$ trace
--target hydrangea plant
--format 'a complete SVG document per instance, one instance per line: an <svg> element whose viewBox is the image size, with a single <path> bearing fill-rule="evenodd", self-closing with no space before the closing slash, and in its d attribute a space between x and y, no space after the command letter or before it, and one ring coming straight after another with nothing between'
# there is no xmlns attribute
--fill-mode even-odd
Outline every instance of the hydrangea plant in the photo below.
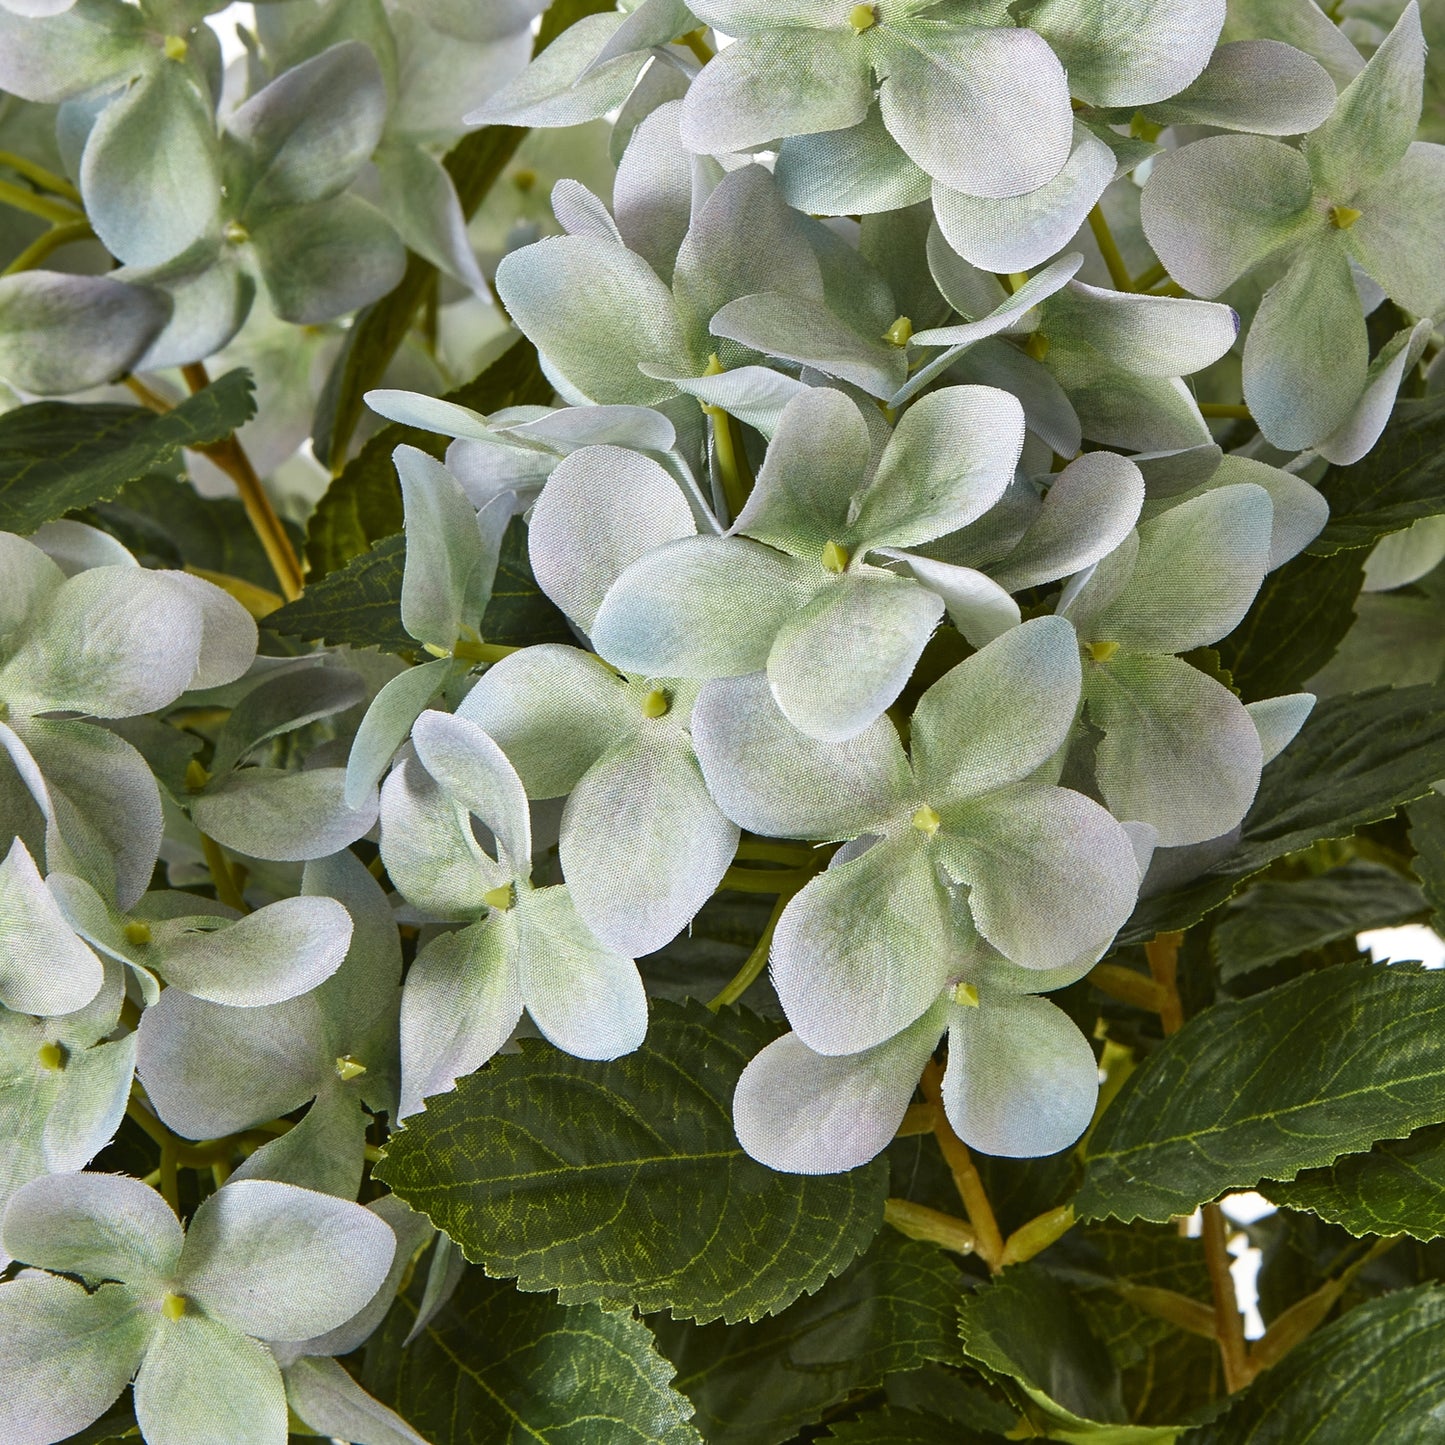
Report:
<svg viewBox="0 0 1445 1445"><path fill-rule="evenodd" d="M1437 1438L1442 1410L1445 985L1429 927L1384 963L1360 942L1398 924L1445 926L1445 337L1445 0L266 0L0 0L0 1445L281 1445L308 1437L358 1445L774 1445L1046 1439L1085 1445L1389 1445ZM1255 1303L1237 1293L1231 1255L1260 1257Z"/></svg>

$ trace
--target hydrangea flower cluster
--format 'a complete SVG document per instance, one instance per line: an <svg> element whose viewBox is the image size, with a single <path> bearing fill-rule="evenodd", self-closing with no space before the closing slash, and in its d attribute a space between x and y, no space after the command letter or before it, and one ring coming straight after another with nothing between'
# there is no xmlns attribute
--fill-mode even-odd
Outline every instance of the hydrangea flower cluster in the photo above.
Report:
<svg viewBox="0 0 1445 1445"><path fill-rule="evenodd" d="M865 1165L889 1145L942 1042L942 1107L956 1136L984 1154L1027 1159L1071 1147L1095 1117L1100 1068L1077 1019L1050 1000L1104 959L1141 897L1201 871L1236 839L1267 767L1307 721L1309 692L1243 702L1212 651L1329 520L1320 475L1369 453L1445 310L1445 147L1418 139L1426 50L1415 0L1361 52L1311 5L1188 0L648 0L590 12L532 57L540 1L263 5L248 56L224 72L205 0L0 0L0 171L15 114L55 122L47 163L0 184L58 230L30 239L0 280L0 374L21 400L87 393L127 376L144 395L280 322L357 364L370 310L344 336L328 325L396 292L421 265L456 334L493 298L544 374L549 400L476 409L450 398L439 359L373 376L371 411L412 429L393 455L406 547L392 610L411 647L303 646L256 625L277 603L223 570L144 567L97 510L0 538L0 1263L0 1439L48 1445L90 1425L134 1382L134 1414L149 1445L283 1445L289 1421L363 1445L423 1441L334 1361L370 1336L436 1231L367 1175L387 1136L523 1037L587 1061L626 1057L648 1037L650 969L721 889L770 890L778 906L728 1002L744 991L788 1025L742 1069L731 1103L741 1148L774 1171L830 1175ZM545 236L519 223L488 258L444 145L470 127L572 127L608 116L616 167L610 202L569 175L553 188ZM488 635L516 536L561 634L521 646ZM163 1149L155 1179L130 1179L110 1147L127 1116ZM441 1238L419 1327L445 1303L458 1271Z"/></svg>

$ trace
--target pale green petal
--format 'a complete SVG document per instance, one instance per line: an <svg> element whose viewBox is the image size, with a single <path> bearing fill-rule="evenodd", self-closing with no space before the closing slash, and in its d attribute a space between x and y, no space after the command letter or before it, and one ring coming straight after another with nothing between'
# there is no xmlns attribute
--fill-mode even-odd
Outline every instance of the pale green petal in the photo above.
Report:
<svg viewBox="0 0 1445 1445"><path fill-rule="evenodd" d="M401 1004L402 1089L397 1118L404 1119L422 1109L425 1098L452 1090L457 1079L473 1072L495 1054L521 1019L523 1004L517 976L515 926L508 915L500 915L454 933L441 934L421 949L407 977Z"/></svg>
<svg viewBox="0 0 1445 1445"><path fill-rule="evenodd" d="M782 411L789 401L810 388L801 380L761 365L745 365L715 375L690 378L673 378L677 389L707 404L719 407L768 438L774 433Z"/></svg>
<svg viewBox="0 0 1445 1445"><path fill-rule="evenodd" d="M872 100L868 58L850 29L820 30L779 27L729 45L704 67L684 97L681 133L684 144L698 153L718 155L752 149L783 137L840 130L863 121Z"/></svg>
<svg viewBox="0 0 1445 1445"><path fill-rule="evenodd" d="M862 122L844 129L788 138L780 145L774 173L784 196L791 205L811 215L859 215L892 211L919 203L928 198L932 182L890 135L875 104Z"/></svg>
<svg viewBox="0 0 1445 1445"><path fill-rule="evenodd" d="M883 840L850 861L832 867L811 882L787 905L775 932L771 954L771 977L785 1012L801 1042L819 1054L853 1054L889 1040L924 1014L943 988L956 958L950 900L922 834L910 828L901 838Z"/></svg>
<svg viewBox="0 0 1445 1445"><path fill-rule="evenodd" d="M206 791L190 799L191 820L199 829L233 851L271 861L301 861L328 856L365 835L376 821L376 803L371 798L355 809L345 803L346 771L341 767L320 767L298 771L249 766L211 783Z"/></svg>
<svg viewBox="0 0 1445 1445"><path fill-rule="evenodd" d="M1158 156L1142 193L1140 213L1146 236L1173 278L1195 294L1211 298L1282 247L1303 237L1319 223L1312 208L1313 185L1308 165L1298 151L1278 141L1256 136L1215 136Z"/></svg>
<svg viewBox="0 0 1445 1445"><path fill-rule="evenodd" d="M174 1271L182 1249L182 1228L168 1205L148 1186L125 1175L90 1173L57 1174L26 1184L12 1196L4 1220L5 1251L11 1256L35 1267L82 1276L93 1282L112 1278L147 1290L160 1287Z"/></svg>
<svg viewBox="0 0 1445 1445"><path fill-rule="evenodd" d="M344 801L349 808L360 808L369 797L390 765L397 750L406 740L417 717L425 710L448 680L455 666L449 657L407 669L386 683L371 702L356 732L347 762Z"/></svg>
<svg viewBox="0 0 1445 1445"><path fill-rule="evenodd" d="M1079 650L1072 626L1059 617L1039 617L1015 627L949 671L923 694L913 714L909 745L920 791L935 809L1004 788L1023 780L1045 763L1068 739L1078 705L1080 684Z"/></svg>
<svg viewBox="0 0 1445 1445"><path fill-rule="evenodd" d="M138 48L144 44L144 17L132 8L87 6L73 7L63 15L29 20L0 7L0 88L26 100L52 104L98 87L115 76L135 70Z"/></svg>
<svg viewBox="0 0 1445 1445"><path fill-rule="evenodd" d="M1291 136L1314 130L1333 110L1337 91L1327 71L1313 58L1293 46L1274 39L1248 39L1220 45L1199 78L1176 95L1148 107L1149 118L1159 124L1209 125L1257 134Z"/></svg>
<svg viewBox="0 0 1445 1445"><path fill-rule="evenodd" d="M1257 790L1262 760L1260 737L1243 704L1223 685L1178 658L1122 654L1104 664L1090 664L1085 676L1085 694L1089 717L1105 734L1096 751L1095 771L1104 799L1118 817L1150 823L1158 832L1160 846L1175 847L1220 837L1240 823Z"/></svg>
<svg viewBox="0 0 1445 1445"><path fill-rule="evenodd" d="M1099 1072L1092 1048L1072 1019L1061 1009L1041 997L988 994L976 1008L954 1006L949 1009L948 1058L941 1094L950 1125L969 1147L994 1157L1029 1158L1057 1153L1074 1143L1090 1124L1098 1092Z"/></svg>
<svg viewBox="0 0 1445 1445"><path fill-rule="evenodd" d="M944 612L942 600L918 583L874 568L855 568L822 586L812 600L782 624L767 659L767 675L774 697L785 716L803 731L827 741L842 741L862 731L896 700Z"/></svg>
<svg viewBox="0 0 1445 1445"><path fill-rule="evenodd" d="M1225 0L1045 0L1027 13L1027 23L1045 37L1067 68L1071 93L1095 106L1139 106L1171 97L1194 81L1209 61L1225 19Z"/></svg>
<svg viewBox="0 0 1445 1445"><path fill-rule="evenodd" d="M1083 125L1075 123L1072 150L1063 169L1044 186L1017 196L992 199L970 196L935 182L932 190L933 208L941 231L955 251L977 267L1000 274L1025 271L1044 262L1068 245L1115 174L1114 152Z"/></svg>
<svg viewBox="0 0 1445 1445"><path fill-rule="evenodd" d="M584 631L590 629L607 590L631 563L664 543L696 533L691 507L678 484L655 460L619 446L583 446L558 463L544 485L531 514L529 526L529 556L539 586Z"/></svg>
<svg viewBox="0 0 1445 1445"><path fill-rule="evenodd" d="M1302 476L1240 456L1225 456L1209 480L1210 489L1244 483L1257 484L1270 495L1272 506L1271 540L1266 568L1271 571L1300 553L1320 532L1328 520L1329 508L1325 497ZM1390 403L1394 396L1393 386L1390 390Z"/></svg>
<svg viewBox="0 0 1445 1445"><path fill-rule="evenodd" d="M580 1058L610 1060L634 1051L644 1041L648 1015L646 996L633 959L611 951L591 933L578 915L565 886L530 891L518 898L516 970L523 1002L533 1023L550 1043Z"/></svg>
<svg viewBox="0 0 1445 1445"><path fill-rule="evenodd" d="M627 247L644 258L664 282L671 283L678 253L691 223L695 184L701 163L682 146L679 133L681 100L667 102L651 112L634 129L617 168L612 197L617 229Z"/></svg>
<svg viewBox="0 0 1445 1445"><path fill-rule="evenodd" d="M1160 653L1183 652L1212 643L1232 631L1245 614L1259 589L1269 562L1272 505L1264 489L1247 482L1210 491L1172 508L1140 526L1137 559L1121 594L1105 601L1106 576L1091 578L1070 603L1067 612L1086 641L1121 643L1125 647Z"/></svg>
<svg viewBox="0 0 1445 1445"><path fill-rule="evenodd" d="M0 1287L0 1337L4 1337L5 1386L0 1395L0 1434L11 1445L43 1445L72 1437L102 1415L127 1386L146 1349L154 1318L140 1307L132 1291L111 1284L92 1294L70 1279L28 1273Z"/></svg>
<svg viewBox="0 0 1445 1445"><path fill-rule="evenodd" d="M1268 38L1288 43L1311 55L1323 65L1338 86L1343 87L1363 68L1363 58L1338 25L1312 0L1230 0L1229 11L1222 37L1226 41Z"/></svg>
<svg viewBox="0 0 1445 1445"><path fill-rule="evenodd" d="M980 935L1017 965L1045 970L1063 968L1100 958L1134 908L1140 879L1132 843L1115 818L1096 802L1066 788L1025 786L1017 790L971 801L946 814L937 842L949 873L969 888L968 906Z"/></svg>
<svg viewBox="0 0 1445 1445"><path fill-rule="evenodd" d="M933 540L973 521L998 501L1009 483L1022 450L1025 428L1023 409L1011 394L991 387L951 386L933 392L915 402L903 415L888 442L871 483L860 498L850 536L860 548L886 545L904 548Z"/></svg>
<svg viewBox="0 0 1445 1445"><path fill-rule="evenodd" d="M215 774L227 773L249 758L256 749L279 736L360 704L366 696L365 684L359 675L343 667L305 664L283 668L249 689L236 703L218 735L210 769Z"/></svg>
<svg viewBox="0 0 1445 1445"><path fill-rule="evenodd" d="M77 936L44 883L23 839L16 837L0 865L0 1002L14 1011L45 1017L70 1013L85 1007L100 991L105 971L98 956Z"/></svg>
<svg viewBox="0 0 1445 1445"><path fill-rule="evenodd" d="M626 681L593 654L557 644L544 644L517 651L487 670L457 710L457 716L477 724L497 743L512 764L531 799L563 797L601 756L643 724L640 701Z"/></svg>
<svg viewBox="0 0 1445 1445"><path fill-rule="evenodd" d="M1411 145L1403 159L1386 174L1363 187L1350 203L1362 213L1345 234L1345 244L1353 256L1401 307L1419 317L1436 317L1445 312L1445 278L1430 245L1420 245L1420 236L1439 236L1445 229L1445 146L1420 141Z"/></svg>
<svg viewBox="0 0 1445 1445"><path fill-rule="evenodd" d="M516 771L493 739L467 718L429 710L420 716L411 735L420 762L454 802L477 816L494 833L504 856L500 859L514 870L514 876L526 877L530 871L532 847L529 809L526 794Z"/></svg>
<svg viewBox="0 0 1445 1445"><path fill-rule="evenodd" d="M1051 182L1068 160L1073 129L1068 83L1062 64L1048 44L1033 30L954 25L935 20L906 43L892 42L880 56L880 108L888 130L915 163L937 181L966 194L993 197L1018 195Z"/></svg>
<svg viewBox="0 0 1445 1445"><path fill-rule="evenodd" d="M880 553L904 575L914 578L943 601L951 623L973 647L982 647L1019 624L1022 615L1019 606L1004 588L982 572L969 567L892 549L880 549Z"/></svg>
<svg viewBox="0 0 1445 1445"><path fill-rule="evenodd" d="M813 1175L840 1173L863 1165L883 1151L897 1132L924 1067L936 1046L945 1015L940 1004L898 1035L859 1054L830 1057L813 1052L793 1032L782 1036L761 1050L744 1069L733 1096L733 1123L740 1143L751 1157L779 1171Z"/></svg>
<svg viewBox="0 0 1445 1445"><path fill-rule="evenodd" d="M696 374L704 369L705 359L692 356L669 291L644 260L619 246L586 237L552 237L508 254L497 269L496 291L517 326L533 341L552 367L578 392L597 402L649 405L673 394L673 388L638 371L638 364L645 361L671 374Z"/></svg>
<svg viewBox="0 0 1445 1445"><path fill-rule="evenodd" d="M1070 342L1095 348L1119 368L1144 377L1179 377L1204 369L1230 351L1239 333L1239 320L1231 308L1214 302L1143 295L1100 289L1075 281L1053 296L1044 310L1042 325L1051 343Z"/></svg>
<svg viewBox="0 0 1445 1445"><path fill-rule="evenodd" d="M709 794L686 732L666 717L646 720L635 737L610 751L584 774L569 797L561 822L560 861L576 911L600 941L620 955L637 958L661 948L686 927L719 884L736 851L739 827L725 818Z"/></svg>
<svg viewBox="0 0 1445 1445"><path fill-rule="evenodd" d="M601 656L628 672L655 677L706 677L739 675L764 668L776 634L828 577L821 570L747 539L700 536L666 543L631 565L609 591L592 625L592 642Z"/></svg>
<svg viewBox="0 0 1445 1445"><path fill-rule="evenodd" d="M1299 450L1320 443L1346 422L1364 391L1367 382L1368 342L1364 313L1344 248L1331 233L1319 236L1295 260L1286 275L1266 292L1247 336L1243 355L1244 398L1266 439L1283 450Z"/></svg>
<svg viewBox="0 0 1445 1445"><path fill-rule="evenodd" d="M1311 693L1295 693L1262 700L1245 706L1260 735L1263 761L1266 765L1282 752L1296 736L1313 710L1317 698Z"/></svg>
<svg viewBox="0 0 1445 1445"><path fill-rule="evenodd" d="M148 1445L277 1445L287 1439L287 1418L283 1384L277 1363L263 1345L192 1309L176 1320L161 1319L134 1386L135 1412Z"/></svg>
<svg viewBox="0 0 1445 1445"><path fill-rule="evenodd" d="M829 540L840 543L853 540L849 506L868 473L872 451L870 432L854 401L839 391L823 387L802 390L782 411L751 495L734 523L732 530L816 563Z"/></svg>
<svg viewBox="0 0 1445 1445"><path fill-rule="evenodd" d="M1081 423L1071 398L1046 366L1002 339L986 339L971 347L950 364L949 377L958 382L984 384L1005 390L1016 397L1024 408L1028 429L1064 458L1078 455L1082 445Z"/></svg>
<svg viewBox="0 0 1445 1445"><path fill-rule="evenodd" d="M1306 141L1304 151L1321 193L1337 204L1348 204L1363 185L1381 176L1404 157L1415 136L1421 110L1426 48L1417 0L1410 0L1389 36L1340 95L1332 115Z"/></svg>
<svg viewBox="0 0 1445 1445"><path fill-rule="evenodd" d="M195 1211L188 1229L174 1286L216 1319L261 1339L305 1339L336 1327L360 1310L379 1289L392 1263L397 1241L388 1225L358 1204L275 1181L237 1180L208 1196Z"/></svg>
<svg viewBox="0 0 1445 1445"><path fill-rule="evenodd" d="M287 1400L295 1414L308 1425L330 1437L356 1442L360 1445L429 1445L408 1423L366 1392L338 1362L326 1357L302 1357L283 1371Z"/></svg>
<svg viewBox="0 0 1445 1445"><path fill-rule="evenodd" d="M773 836L830 839L851 838L883 825L904 807L912 789L911 773L892 722L884 716L845 742L822 742L799 731L780 712L762 673L710 682L700 690L692 715L693 742L710 791L726 815L753 832Z"/></svg>

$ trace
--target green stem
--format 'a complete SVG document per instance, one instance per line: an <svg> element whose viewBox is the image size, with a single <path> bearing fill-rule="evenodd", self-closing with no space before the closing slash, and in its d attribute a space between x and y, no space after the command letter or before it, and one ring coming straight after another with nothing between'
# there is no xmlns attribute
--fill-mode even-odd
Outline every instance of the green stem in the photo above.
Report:
<svg viewBox="0 0 1445 1445"><path fill-rule="evenodd" d="M26 188L0 179L0 203L37 216L57 224L67 224L83 219L82 215L71 205L40 195Z"/></svg>
<svg viewBox="0 0 1445 1445"><path fill-rule="evenodd" d="M248 911L243 897L237 885L226 856L218 844L203 832L200 836L203 854L214 884L217 898L220 902L243 913Z"/></svg>
<svg viewBox="0 0 1445 1445"><path fill-rule="evenodd" d="M750 869L733 867L726 871L718 887L735 891L774 894L795 892L801 888L813 877L816 870L812 868L778 869Z"/></svg>
<svg viewBox="0 0 1445 1445"><path fill-rule="evenodd" d="M736 520L753 489L755 478L744 447L740 423L722 408L704 404L703 410L712 421L714 446L720 480L730 520Z"/></svg>
<svg viewBox="0 0 1445 1445"><path fill-rule="evenodd" d="M764 931L741 968L731 981L708 1003L707 1007L714 1012L726 1005L736 1002L761 974L767 963L773 936L778 922L793 893L783 893L778 897Z"/></svg>
<svg viewBox="0 0 1445 1445"><path fill-rule="evenodd" d="M94 238L95 233L88 221L81 220L53 226L22 251L0 274L6 276L35 269L54 252L72 243Z"/></svg>
<svg viewBox="0 0 1445 1445"><path fill-rule="evenodd" d="M159 1169L160 1177L160 1193L175 1214L180 1215L177 1161L175 1150L170 1143L163 1143L161 1147L161 1156Z"/></svg>
<svg viewBox="0 0 1445 1445"><path fill-rule="evenodd" d="M1089 213L1089 224L1113 283L1118 290L1131 293L1136 287L1102 210L1097 204Z"/></svg>
<svg viewBox="0 0 1445 1445"><path fill-rule="evenodd" d="M1135 287L1141 291L1150 289L1161 282L1169 279L1168 271L1162 262L1157 262L1134 279Z"/></svg>
<svg viewBox="0 0 1445 1445"><path fill-rule="evenodd" d="M811 845L762 839L745 838L739 844L736 851L736 859L775 862L800 866L809 862L815 856Z"/></svg>
<svg viewBox="0 0 1445 1445"><path fill-rule="evenodd" d="M1232 419L1253 421L1252 413L1246 404L1197 403L1201 414L1207 419Z"/></svg>
<svg viewBox="0 0 1445 1445"><path fill-rule="evenodd" d="M72 202L78 207L83 204L80 192L68 181L35 162L12 152L0 150L0 166L11 170L43 189Z"/></svg>

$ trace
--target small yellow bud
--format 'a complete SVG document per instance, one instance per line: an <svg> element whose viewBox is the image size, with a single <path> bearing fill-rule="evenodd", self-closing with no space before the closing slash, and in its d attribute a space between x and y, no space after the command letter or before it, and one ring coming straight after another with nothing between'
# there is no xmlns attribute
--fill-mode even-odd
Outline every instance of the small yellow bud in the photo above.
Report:
<svg viewBox="0 0 1445 1445"><path fill-rule="evenodd" d="M1097 663L1104 663L1112 659L1119 650L1120 644L1115 641L1096 641L1087 644L1087 649L1092 660Z"/></svg>
<svg viewBox="0 0 1445 1445"><path fill-rule="evenodd" d="M238 221L232 220L226 223L223 228L223 239L229 243L238 245L246 243L250 238L250 234L246 227Z"/></svg>
<svg viewBox="0 0 1445 1445"><path fill-rule="evenodd" d="M649 718L659 718L666 715L670 709L671 703L671 694L665 690L655 689L647 694L642 703L642 713Z"/></svg>
<svg viewBox="0 0 1445 1445"><path fill-rule="evenodd" d="M833 541L828 541L821 554L821 564L825 571L836 574L841 574L848 568L850 556L846 548Z"/></svg>
<svg viewBox="0 0 1445 1445"><path fill-rule="evenodd" d="M489 908L501 911L508 911L515 903L514 885L510 883L486 891L483 896L483 900Z"/></svg>
<svg viewBox="0 0 1445 1445"><path fill-rule="evenodd" d="M343 1082L349 1082L363 1075L367 1072L366 1066L350 1055L344 1055L337 1058L335 1062L335 1069L338 1076Z"/></svg>
<svg viewBox="0 0 1445 1445"><path fill-rule="evenodd" d="M167 1319L173 1321L178 1321L187 1313L188 1301L187 1296L168 1292L162 1299L162 1312Z"/></svg>
<svg viewBox="0 0 1445 1445"><path fill-rule="evenodd" d="M187 765L184 780L186 788L191 792L199 791L209 782L211 775L196 759L192 758Z"/></svg>
<svg viewBox="0 0 1445 1445"><path fill-rule="evenodd" d="M876 4L859 3L853 6L848 15L848 23L856 35L860 35L876 25L878 20Z"/></svg>
<svg viewBox="0 0 1445 1445"><path fill-rule="evenodd" d="M126 939L130 944L138 946L151 943L153 935L149 923L142 921L133 921L125 924L122 931Z"/></svg>
<svg viewBox="0 0 1445 1445"><path fill-rule="evenodd" d="M970 983L960 982L953 987L953 1001L957 1004L969 1007L978 1008L980 1004L979 994L976 986Z"/></svg>
<svg viewBox="0 0 1445 1445"><path fill-rule="evenodd" d="M1332 205L1328 214L1332 225L1337 229L1346 230L1352 227L1362 216L1362 211L1352 207L1340 205Z"/></svg>
<svg viewBox="0 0 1445 1445"><path fill-rule="evenodd" d="M176 61L183 61L187 56L189 47L187 41L181 36L172 34L165 37L163 43L164 53L169 60Z"/></svg>
<svg viewBox="0 0 1445 1445"><path fill-rule="evenodd" d="M42 1068L54 1072L62 1070L65 1066L68 1056L68 1052L63 1045L55 1042L47 1042L42 1044L37 1052L38 1061Z"/></svg>
<svg viewBox="0 0 1445 1445"><path fill-rule="evenodd" d="M537 172L529 167L522 167L514 171L511 178L515 188L523 194L529 194L535 187L538 180Z"/></svg>
<svg viewBox="0 0 1445 1445"><path fill-rule="evenodd" d="M912 826L929 838L933 837L941 825L942 820L940 816L931 806L924 804L915 811L911 820Z"/></svg>
<svg viewBox="0 0 1445 1445"><path fill-rule="evenodd" d="M907 346L913 334L914 329L910 319L906 316L899 316L890 326L883 336L884 340L895 347L902 348Z"/></svg>

